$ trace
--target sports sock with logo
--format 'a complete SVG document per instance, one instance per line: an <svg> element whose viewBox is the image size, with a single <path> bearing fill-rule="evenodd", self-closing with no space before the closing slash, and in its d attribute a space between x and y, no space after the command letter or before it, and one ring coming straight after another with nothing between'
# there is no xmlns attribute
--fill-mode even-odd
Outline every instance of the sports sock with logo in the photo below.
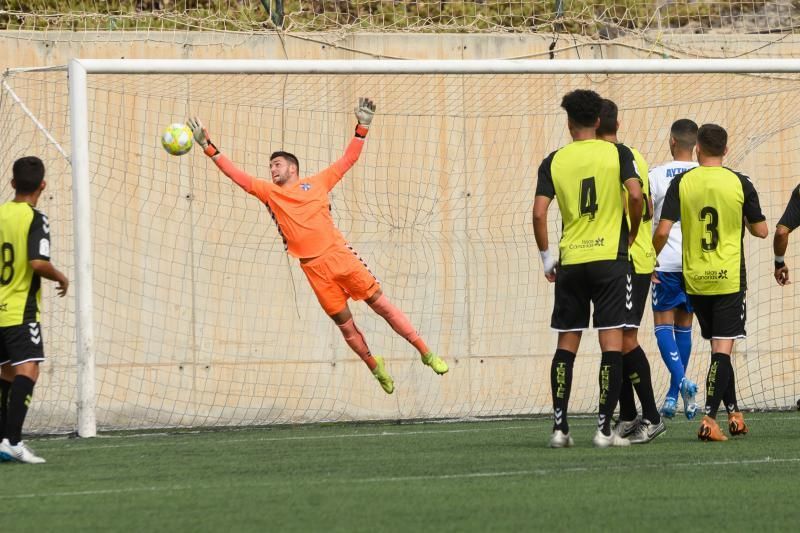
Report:
<svg viewBox="0 0 800 533"><path fill-rule="evenodd" d="M670 374L670 385L667 393L667 397L677 401L679 394L680 384L684 376L684 368L672 325L657 325L655 328L655 334L662 359L667 367Z"/></svg>
<svg viewBox="0 0 800 533"><path fill-rule="evenodd" d="M622 383L622 353L619 351L604 351L602 355L600 368L598 376L600 395L598 414L598 427L604 435L609 436L611 433L610 425L612 416L618 402Z"/></svg>
<svg viewBox="0 0 800 533"><path fill-rule="evenodd" d="M692 330L691 326L688 327L674 326L674 334L675 340L680 356L684 371L688 368L688 363L690 358L692 345Z"/></svg>
<svg viewBox="0 0 800 533"><path fill-rule="evenodd" d="M553 431L560 430L566 434L569 430L567 415L568 405L572 382L573 368L576 354L567 350L561 349L557 349L552 360L551 367L551 388L553 401L554 419Z"/></svg>
<svg viewBox="0 0 800 533"><path fill-rule="evenodd" d="M730 357L727 357L726 361L730 374L729 382L722 399L728 413L736 412L739 411L736 393L735 373L732 364Z"/></svg>
<svg viewBox="0 0 800 533"><path fill-rule="evenodd" d="M0 440L6 437L5 432L8 414L8 401L12 383L4 379L0 379Z"/></svg>
<svg viewBox="0 0 800 533"><path fill-rule="evenodd" d="M12 445L18 444L21 439L21 435L22 429L32 397L35 382L26 376L17 375L12 382L8 407L8 416L6 428L6 436Z"/></svg>
<svg viewBox="0 0 800 533"><path fill-rule="evenodd" d="M729 360L729 355L721 353L712 353L711 360L706 382L706 395L705 414L712 418L716 418L720 402L729 385L731 368Z"/></svg>
<svg viewBox="0 0 800 533"><path fill-rule="evenodd" d="M625 421L633 421L637 416L637 412L633 389L632 378L630 377L628 369L629 365L628 357L623 355L622 361L623 367L623 375L619 398L620 416L620 420Z"/></svg>
<svg viewBox="0 0 800 533"><path fill-rule="evenodd" d="M635 389L641 403L643 417L654 424L660 423L661 418L655 400L652 385L651 369L646 355L641 346L637 346L634 350L623 356L623 370L626 376L628 376Z"/></svg>

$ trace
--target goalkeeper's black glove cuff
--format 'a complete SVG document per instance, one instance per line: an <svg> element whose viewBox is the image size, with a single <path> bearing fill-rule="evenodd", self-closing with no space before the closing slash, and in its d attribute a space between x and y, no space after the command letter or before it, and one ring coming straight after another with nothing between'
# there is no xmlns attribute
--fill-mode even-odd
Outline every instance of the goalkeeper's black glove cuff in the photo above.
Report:
<svg viewBox="0 0 800 533"><path fill-rule="evenodd" d="M777 259L774 263L774 264L776 270L781 268L785 267L785 262L783 261L777 261Z"/></svg>
<svg viewBox="0 0 800 533"><path fill-rule="evenodd" d="M356 127L355 130L355 136L359 138L365 138L369 130L369 127L359 123Z"/></svg>
<svg viewBox="0 0 800 533"><path fill-rule="evenodd" d="M214 144L210 141L209 141L207 145L203 150L205 154L209 157L213 157L219 154L220 152Z"/></svg>

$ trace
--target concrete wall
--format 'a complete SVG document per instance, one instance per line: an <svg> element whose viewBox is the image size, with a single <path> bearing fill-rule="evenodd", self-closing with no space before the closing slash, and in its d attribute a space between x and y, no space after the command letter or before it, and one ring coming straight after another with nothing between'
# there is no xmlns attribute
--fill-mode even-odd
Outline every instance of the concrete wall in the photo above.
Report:
<svg viewBox="0 0 800 533"><path fill-rule="evenodd" d="M574 87L592 87L621 105L622 137L654 164L669 158L666 142L670 122L681 116L726 125L731 135L730 164L753 176L771 226L779 217L797 178L798 122L795 79L708 76L698 77L543 76L539 77L208 77L100 77L91 82L93 211L99 421L105 427L299 422L342 419L470 416L547 412L550 401L548 371L555 338L548 328L553 288L542 278L529 218L537 167L542 157L568 140L559 96ZM203 117L220 147L252 175L267 176L268 153L279 146L299 154L304 174L319 170L339 156L352 133L352 103L362 93L375 97L380 111L360 161L331 195L336 222L382 281L385 291L406 311L430 345L450 361L452 372L441 379L420 364L411 348L360 303L351 307L374 352L385 355L399 390L387 398L320 309L294 260L288 260L266 210L225 179L199 152L171 158L158 147L157 134L164 125L196 113ZM0 55L7 66L64 65L70 57L363 58L374 57L439 58L548 57L549 35L333 35L278 36L12 33L0 37ZM797 318L791 289L781 289L772 281L770 242L748 242L750 334L736 358L742 401L751 408L793 404L798 389L792 325ZM7 176L14 157L39 152L48 162L49 193L40 205L53 219L55 259L72 274L71 188L68 163L4 91L0 109L6 118L0 132L6 150L1 167ZM70 428L74 421L74 336L71 297L58 301L49 286L45 292L48 361L31 418L39 431ZM57 73L13 75L7 82L64 148L69 150L65 75ZM560 38L557 57L646 57L675 51L663 40L658 50L641 38L606 43L566 42ZM573 407L589 413L596 402L597 338L589 333L576 368ZM641 337L652 363L660 399L667 382L652 335L652 321L647 315ZM746 52L753 43L740 36L705 42L707 54ZM690 374L702 382L707 364L707 349L698 340ZM676 42L699 50L705 43L687 38ZM558 237L556 213L551 210L553 247Z"/></svg>

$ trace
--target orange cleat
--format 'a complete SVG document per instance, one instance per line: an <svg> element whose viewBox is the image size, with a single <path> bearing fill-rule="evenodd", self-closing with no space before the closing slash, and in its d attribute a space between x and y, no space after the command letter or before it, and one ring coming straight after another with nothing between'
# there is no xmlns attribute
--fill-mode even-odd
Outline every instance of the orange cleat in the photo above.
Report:
<svg viewBox="0 0 800 533"><path fill-rule="evenodd" d="M716 421L716 420L708 416L704 416L702 420L701 425L698 431L698 439L705 441L725 441L729 439L723 434Z"/></svg>
<svg viewBox="0 0 800 533"><path fill-rule="evenodd" d="M748 433L748 428L744 421L742 413L737 411L728 414L728 425L730 436L745 435Z"/></svg>

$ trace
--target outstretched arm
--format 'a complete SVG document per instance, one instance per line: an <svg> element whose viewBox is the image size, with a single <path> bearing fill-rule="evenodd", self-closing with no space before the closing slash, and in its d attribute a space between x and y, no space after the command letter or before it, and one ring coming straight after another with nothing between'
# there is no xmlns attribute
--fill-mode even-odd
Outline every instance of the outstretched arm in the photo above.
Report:
<svg viewBox="0 0 800 533"><path fill-rule="evenodd" d="M374 102L370 99L365 97L361 97L355 110L355 114L358 122L356 127L354 136L342 157L331 165L325 172L329 176L328 181L328 190L332 189L344 175L355 163L358 159L363 148L364 140L366 137L376 109Z"/></svg>
<svg viewBox="0 0 800 533"><path fill-rule="evenodd" d="M355 135L347 147L343 156L335 162L329 167L333 172L335 176L335 180L332 180L329 184L331 188L335 185L348 170L353 166L360 156L364 143L364 138L357 135Z"/></svg>
<svg viewBox="0 0 800 533"><path fill-rule="evenodd" d="M262 185L262 181L236 167L232 161L220 152L210 139L207 129L203 125L197 117L188 120L187 124L192 131L195 141L202 147L205 154L210 157L221 171L235 183L248 193L256 196L263 201L266 201L267 189Z"/></svg>

